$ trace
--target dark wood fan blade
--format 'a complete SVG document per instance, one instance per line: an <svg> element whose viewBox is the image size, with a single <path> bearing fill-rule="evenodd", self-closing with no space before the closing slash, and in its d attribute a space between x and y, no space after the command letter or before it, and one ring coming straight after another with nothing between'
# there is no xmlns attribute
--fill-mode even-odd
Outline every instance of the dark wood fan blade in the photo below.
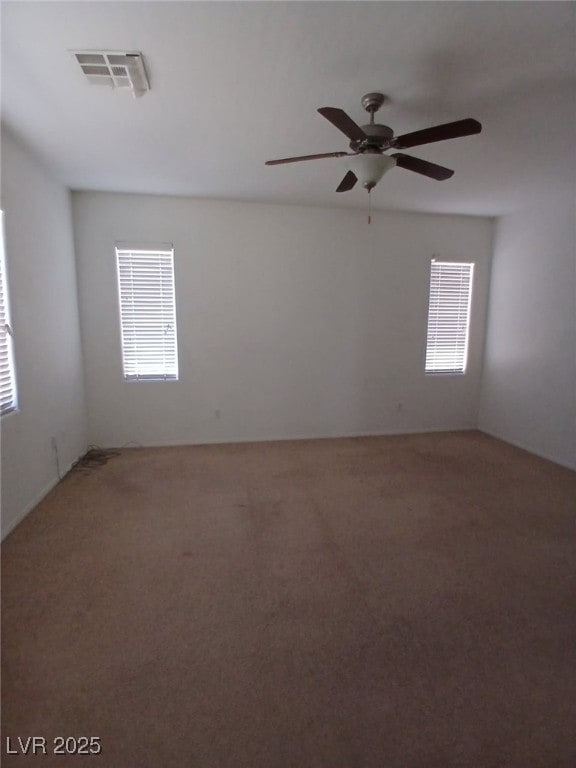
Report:
<svg viewBox="0 0 576 768"><path fill-rule="evenodd" d="M357 181L356 175L350 169L346 174L340 183L335 192L342 192L351 190L355 185Z"/></svg>
<svg viewBox="0 0 576 768"><path fill-rule="evenodd" d="M342 109L330 107L323 107L318 109L318 112L352 140L356 140L361 141L367 138L364 132Z"/></svg>
<svg viewBox="0 0 576 768"><path fill-rule="evenodd" d="M396 165L402 168L404 168L437 180L444 180L450 178L454 173L454 171L439 165L417 158L399 153L391 154L396 160Z"/></svg>
<svg viewBox="0 0 576 768"><path fill-rule="evenodd" d="M482 125L477 120L470 118L453 122L410 133L397 137L392 141L392 145L399 149L403 149L444 140L456 138L476 134L482 131Z"/></svg>
<svg viewBox="0 0 576 768"><path fill-rule="evenodd" d="M264 162L267 165L273 165L289 163L309 160L325 158L332 157L340 157L348 155L349 153L342 151L336 152L293 157L269 161Z"/></svg>

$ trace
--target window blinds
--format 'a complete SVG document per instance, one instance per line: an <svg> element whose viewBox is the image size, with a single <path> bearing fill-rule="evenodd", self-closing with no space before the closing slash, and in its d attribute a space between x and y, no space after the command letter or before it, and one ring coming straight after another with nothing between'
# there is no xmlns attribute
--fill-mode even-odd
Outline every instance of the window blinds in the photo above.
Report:
<svg viewBox="0 0 576 768"><path fill-rule="evenodd" d="M426 358L425 371L431 373L462 373L466 370L469 329L473 271L474 264L470 263L443 262L432 260L431 269Z"/></svg>
<svg viewBox="0 0 576 768"><path fill-rule="evenodd" d="M128 380L176 380L178 376L173 250L132 250L116 248L117 260L124 378Z"/></svg>
<svg viewBox="0 0 576 768"><path fill-rule="evenodd" d="M12 334L10 325L9 308L7 292L6 274L4 252L4 236L3 215L0 215L0 335L0 415L4 414L16 409L16 395L12 343Z"/></svg>

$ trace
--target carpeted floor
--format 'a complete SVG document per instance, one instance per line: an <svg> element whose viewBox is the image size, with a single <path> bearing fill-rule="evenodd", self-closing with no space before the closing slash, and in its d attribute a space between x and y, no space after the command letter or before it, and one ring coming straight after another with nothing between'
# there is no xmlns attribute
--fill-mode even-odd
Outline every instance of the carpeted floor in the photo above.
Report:
<svg viewBox="0 0 576 768"><path fill-rule="evenodd" d="M576 765L576 635L574 578L576 559L576 474L481 434L470 432L375 438L125 450L102 467L71 473L7 539L3 547L3 765L133 768L572 768ZM54 756L53 737L100 737L101 755ZM6 757L6 738L46 736L48 755Z"/></svg>

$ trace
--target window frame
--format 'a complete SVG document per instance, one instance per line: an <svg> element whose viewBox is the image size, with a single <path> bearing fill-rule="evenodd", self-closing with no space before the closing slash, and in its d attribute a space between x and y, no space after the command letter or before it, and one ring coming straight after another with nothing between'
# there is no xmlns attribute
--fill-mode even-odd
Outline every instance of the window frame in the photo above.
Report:
<svg viewBox="0 0 576 768"><path fill-rule="evenodd" d="M441 258L437 256L433 256L429 263L428 284L428 298L426 320L426 339L424 351L424 372L426 376L463 376L467 373L469 361L470 336L472 313L475 269L476 265L476 261L466 261L459 259ZM435 370L427 368L427 362L429 354L430 316L432 294L433 264L452 266L464 266L470 268L468 299L466 310L466 324L463 357L462 369L451 368L439 369Z"/></svg>
<svg viewBox="0 0 576 768"><path fill-rule="evenodd" d="M178 350L178 336L176 298L176 276L174 252L174 247L172 243L138 243L119 241L114 245L114 252L117 288L118 323L120 350L120 364L122 381L128 383L155 383L178 382L180 376ZM125 339L125 330L123 325L120 265L120 254L162 254L171 256L172 280L172 293L174 336L174 373L134 375L126 372L127 364L125 353L126 348Z"/></svg>
<svg viewBox="0 0 576 768"><path fill-rule="evenodd" d="M6 358L11 386L12 398L9 407L3 410L0 404L0 418L19 411L18 392L15 361L14 336L10 302L10 294L8 276L6 252L5 223L5 218L4 211L0 209L0 289L4 312L7 353Z"/></svg>

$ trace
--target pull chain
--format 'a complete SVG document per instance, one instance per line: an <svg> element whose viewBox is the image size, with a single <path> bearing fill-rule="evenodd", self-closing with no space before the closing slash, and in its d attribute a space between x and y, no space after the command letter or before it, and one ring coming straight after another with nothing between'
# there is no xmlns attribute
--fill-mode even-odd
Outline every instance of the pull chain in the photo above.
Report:
<svg viewBox="0 0 576 768"><path fill-rule="evenodd" d="M368 190L369 200L368 222L368 224L371 224L372 203L371 202L371 190Z"/></svg>

